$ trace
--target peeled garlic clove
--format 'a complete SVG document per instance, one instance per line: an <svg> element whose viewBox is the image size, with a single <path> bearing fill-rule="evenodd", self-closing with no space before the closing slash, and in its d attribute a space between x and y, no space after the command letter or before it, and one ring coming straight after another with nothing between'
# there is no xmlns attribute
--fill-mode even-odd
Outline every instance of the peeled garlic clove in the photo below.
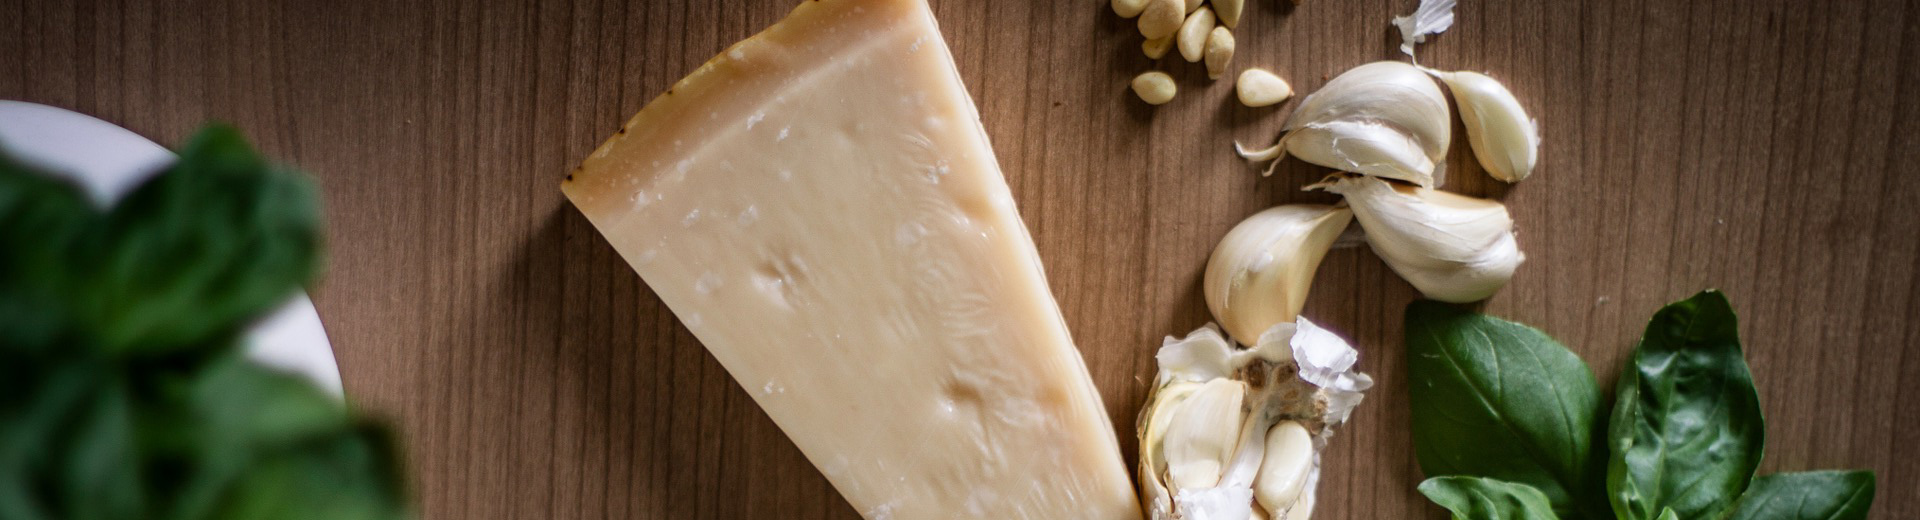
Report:
<svg viewBox="0 0 1920 520"><path fill-rule="evenodd" d="M1446 302L1463 303L1486 299L1505 285L1525 256L1519 251L1512 229L1513 222L1505 206L1494 201L1463 196L1438 190L1395 184L1371 177L1339 174L1309 188L1319 188L1343 195L1366 233L1369 245L1391 268L1428 298Z"/></svg>
<svg viewBox="0 0 1920 520"><path fill-rule="evenodd" d="M1353 68L1330 81L1326 86L1306 97L1284 126L1287 132L1274 147L1258 151L1242 151L1242 156L1253 160L1290 154L1314 164L1350 171L1403 180L1426 186L1434 184L1434 172L1450 143L1451 115L1444 97L1434 79L1413 65L1397 62L1375 62Z"/></svg>
<svg viewBox="0 0 1920 520"><path fill-rule="evenodd" d="M1147 4L1147 0L1111 0L1111 7L1116 14L1123 18L1132 18L1141 14Z"/></svg>
<svg viewBox="0 0 1920 520"><path fill-rule="evenodd" d="M1308 489L1303 493L1301 497L1288 511L1283 520L1309 520L1316 504L1317 498L1311 484Z"/></svg>
<svg viewBox="0 0 1920 520"><path fill-rule="evenodd" d="M1282 205L1256 213L1237 225L1224 236L1210 257L1203 279L1203 290L1208 306L1214 317L1232 337L1246 344L1253 344L1265 331L1282 322L1293 322L1303 306L1317 268L1331 246L1352 220L1351 210L1330 205Z"/></svg>
<svg viewBox="0 0 1920 520"><path fill-rule="evenodd" d="M1236 94L1242 104L1249 107L1263 107L1280 103L1291 97L1293 92L1289 84L1272 72L1258 68L1249 68L1241 73L1236 81Z"/></svg>
<svg viewBox="0 0 1920 520"><path fill-rule="evenodd" d="M1162 448L1168 425L1172 424L1173 412L1202 385L1194 382L1171 382L1153 390L1137 424L1141 446L1141 475L1154 475L1156 478L1143 478L1142 486L1149 489L1148 496L1171 495L1162 485L1159 478L1167 466Z"/></svg>
<svg viewBox="0 0 1920 520"><path fill-rule="evenodd" d="M1509 183L1517 182L1530 174L1537 161L1537 149L1540 141L1535 122L1530 119L1513 94L1499 82L1485 75L1469 71L1447 72L1434 71L1434 75L1446 83L1460 109L1469 142L1479 162L1492 177Z"/></svg>
<svg viewBox="0 0 1920 520"><path fill-rule="evenodd" d="M1215 379L1205 383L1182 402L1173 413L1163 439L1163 452L1171 488L1175 490L1212 487L1219 482L1223 470L1234 453L1243 417L1242 406L1247 390L1247 384L1227 379Z"/></svg>
<svg viewBox="0 0 1920 520"><path fill-rule="evenodd" d="M1185 20L1180 27L1176 36L1177 46L1183 59L1189 62L1200 62L1203 58L1209 34L1215 25L1215 17L1211 9L1203 7L1187 16Z"/></svg>
<svg viewBox="0 0 1920 520"><path fill-rule="evenodd" d="M1298 421L1283 421L1268 431L1265 438L1266 450L1255 485L1255 497L1259 504L1267 510L1277 512L1287 511L1295 505L1308 478L1314 464L1311 434Z"/></svg>

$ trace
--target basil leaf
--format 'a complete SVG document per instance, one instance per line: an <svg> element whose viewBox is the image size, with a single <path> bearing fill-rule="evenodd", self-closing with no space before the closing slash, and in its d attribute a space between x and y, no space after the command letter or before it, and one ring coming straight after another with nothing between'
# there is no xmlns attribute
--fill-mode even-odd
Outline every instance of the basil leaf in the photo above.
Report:
<svg viewBox="0 0 1920 520"><path fill-rule="evenodd" d="M230 356L213 365L183 393L186 411L179 416L199 418L196 424L175 426L190 432L169 449L191 463L181 474L177 488L170 493L173 518L385 518L404 510L397 459L391 451L384 430L352 420L341 405L305 381Z"/></svg>
<svg viewBox="0 0 1920 520"><path fill-rule="evenodd" d="M98 339L104 349L114 353L140 352L163 355L189 349L231 345L220 338L232 337L249 321L279 304L317 272L322 233L315 194L305 179L294 173L270 169L234 129L214 125L201 132L182 149L177 164L130 193L108 215L95 276L101 296L88 304L95 310Z"/></svg>
<svg viewBox="0 0 1920 520"><path fill-rule="evenodd" d="M138 435L132 390L116 380L96 389L91 408L82 411L72 430L55 442L64 446L64 463L57 482L60 493L54 496L63 503L70 518L138 518L146 506L148 498L143 491L139 462Z"/></svg>
<svg viewBox="0 0 1920 520"><path fill-rule="evenodd" d="M1431 500L1452 512L1454 520L1557 520L1558 516L1553 511L1545 495L1531 486L1480 477L1448 476L1430 478L1420 484L1418 490Z"/></svg>
<svg viewBox="0 0 1920 520"><path fill-rule="evenodd" d="M1757 395L1739 345L1736 317L1723 293L1708 291L1667 306L1654 316L1621 377L1609 431L1612 456L1608 468L1607 490L1615 511L1625 518L1651 518L1663 508L1671 507L1680 518L1712 518L1725 511L1746 488L1761 459L1764 440L1764 423Z"/></svg>
<svg viewBox="0 0 1920 520"><path fill-rule="evenodd" d="M1769 475L1756 478L1739 500L1730 520L1857 520L1866 519L1875 494L1875 475L1869 471L1815 471Z"/></svg>
<svg viewBox="0 0 1920 520"><path fill-rule="evenodd" d="M242 520L265 518L296 520L399 520L407 517L399 476L393 471L399 465L390 447L393 443L384 430L367 424L334 434L314 437L260 455L243 478L236 481L230 497L211 519Z"/></svg>
<svg viewBox="0 0 1920 520"><path fill-rule="evenodd" d="M352 415L336 400L300 379L244 362L236 346L238 333L253 318L267 312L317 272L321 233L314 193L300 175L273 170L231 129L216 126L194 137L175 165L138 188L106 215L95 210L75 187L0 157L0 518L25 520L71 518L186 520L261 518L370 520L403 518L407 509L393 441L387 431Z"/></svg>
<svg viewBox="0 0 1920 520"><path fill-rule="evenodd" d="M1657 520L1678 520L1678 517L1674 510L1668 508L1662 510L1662 514L1657 517Z"/></svg>
<svg viewBox="0 0 1920 520"><path fill-rule="evenodd" d="M1439 302L1419 301L1408 306L1406 317L1411 417L1416 454L1423 471L1430 476L1462 475L1488 477L1532 486L1542 492L1563 517L1605 508L1593 491L1599 488L1601 460L1593 449L1595 428L1602 414L1601 395L1591 371L1577 356L1540 331L1521 324L1473 313Z"/></svg>
<svg viewBox="0 0 1920 520"><path fill-rule="evenodd" d="M0 253L0 310L0 355L41 353L56 346L63 334L75 327L73 306L66 303L87 278L73 270L72 260L99 217L77 187L31 169L0 154ZM19 380L10 370L24 370L26 362L11 362L0 356L0 380Z"/></svg>

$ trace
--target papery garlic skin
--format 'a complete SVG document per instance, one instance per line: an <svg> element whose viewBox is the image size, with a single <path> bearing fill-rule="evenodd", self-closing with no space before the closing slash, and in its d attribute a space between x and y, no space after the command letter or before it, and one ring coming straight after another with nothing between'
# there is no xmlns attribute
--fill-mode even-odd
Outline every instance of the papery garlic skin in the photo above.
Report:
<svg viewBox="0 0 1920 520"><path fill-rule="evenodd" d="M1369 245L1391 268L1428 298L1446 302L1463 303L1483 300L1504 287L1519 264L1524 261L1513 232L1513 222L1505 206L1494 201L1463 196L1439 190L1396 184L1368 176L1336 175L1310 187L1343 195L1365 232Z"/></svg>
<svg viewBox="0 0 1920 520"><path fill-rule="evenodd" d="M1425 42L1427 36L1440 33L1450 28L1454 21L1454 8L1458 0L1422 0L1415 13L1411 15L1395 17L1392 22L1400 31L1402 38L1401 51L1411 57L1415 55L1414 48L1416 44Z"/></svg>
<svg viewBox="0 0 1920 520"><path fill-rule="evenodd" d="M1225 235L1212 253L1203 277L1203 290L1206 302L1215 319L1234 338L1245 344L1253 344L1263 332L1279 323L1293 321L1303 306L1319 264L1352 219L1352 211L1334 206L1298 204L1280 206L1259 212L1242 221Z"/></svg>
<svg viewBox="0 0 1920 520"><path fill-rule="evenodd" d="M1336 77L1319 90L1306 97L1284 126L1287 133L1272 147L1256 151L1239 150L1242 156L1251 160L1278 160L1288 153L1314 164L1346 171L1402 180L1425 186L1433 186L1436 166L1441 163L1451 139L1451 115L1445 98L1435 80L1411 64L1384 61L1360 65Z"/></svg>
<svg viewBox="0 0 1920 520"><path fill-rule="evenodd" d="M1152 520L1193 520L1304 519L1310 514L1319 477L1319 454L1324 450L1335 426L1342 423L1372 383L1369 377L1353 370L1358 352L1337 336L1300 317L1299 321L1278 324L1260 335L1259 343L1250 348L1237 348L1210 324L1182 338L1167 337L1156 357L1160 364L1154 390L1140 416L1140 482L1143 501ZM1223 427L1212 425L1198 447L1180 446L1187 435L1167 433L1194 429L1179 422L1213 414L1221 399L1210 399L1214 404L1195 406L1201 388L1210 387L1230 398L1234 389L1245 388L1241 419L1228 422L1240 429L1228 465L1219 469L1217 481L1212 487L1174 484L1173 480L1195 480L1174 475L1168 455L1185 451L1215 454ZM1287 471L1287 479L1262 475L1268 465L1268 440L1276 428L1287 428L1274 471ZM1262 500L1256 496L1256 483L1264 479L1279 485ZM1303 432L1310 437L1304 463L1298 436Z"/></svg>
<svg viewBox="0 0 1920 520"><path fill-rule="evenodd" d="M1540 141L1536 122L1530 119L1511 91L1493 78L1471 71L1444 72L1435 70L1432 74L1445 82L1460 110L1470 145L1480 163L1493 178L1511 183L1520 181L1530 175L1537 161L1537 151Z"/></svg>

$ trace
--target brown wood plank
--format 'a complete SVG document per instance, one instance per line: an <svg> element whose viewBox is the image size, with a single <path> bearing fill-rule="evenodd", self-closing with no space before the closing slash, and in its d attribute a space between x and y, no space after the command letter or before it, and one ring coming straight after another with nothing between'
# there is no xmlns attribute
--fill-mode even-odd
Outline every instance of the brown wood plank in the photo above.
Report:
<svg viewBox="0 0 1920 520"><path fill-rule="evenodd" d="M424 0L419 2L246 0L0 0L0 95L90 112L171 145L208 119L236 123L272 155L313 173L323 185L331 224L331 273L314 292L355 401L401 425L424 518L854 518L855 513L558 193L557 179L630 114L714 53L781 18L794 0ZM1593 362L1608 386L1648 316L1661 304L1715 286L1735 298L1770 425L1765 471L1865 466L1881 476L1875 518L1920 518L1920 391L1906 382L1920 376L1920 325L1920 95L1920 6L1904 0L1623 0L1466 0L1455 28L1422 49L1424 64L1487 71L1506 82L1541 121L1545 142L1537 176L1511 188L1483 177L1461 138L1450 158L1454 190L1505 199L1520 223L1528 264L1485 309L1545 328ZM1114 17L1103 2L933 1L1047 267L1050 281L1128 450L1158 339L1204 323L1198 277L1214 242L1240 218L1273 204L1333 199L1293 189L1325 171L1294 162L1264 180L1230 154L1230 140L1265 144L1290 106L1252 110L1233 103L1230 82L1208 82L1200 66L1142 57L1132 22ZM1443 517L1412 489L1420 477L1410 449L1399 313L1415 293L1362 248L1328 255L1306 313L1356 340L1380 385L1332 447L1319 518ZM1412 9L1413 0L1310 0L1300 7L1252 0L1235 65L1272 68L1307 93L1351 65L1398 56L1389 17ZM1126 79L1158 65L1175 75L1183 93L1157 110L1131 99Z"/></svg>

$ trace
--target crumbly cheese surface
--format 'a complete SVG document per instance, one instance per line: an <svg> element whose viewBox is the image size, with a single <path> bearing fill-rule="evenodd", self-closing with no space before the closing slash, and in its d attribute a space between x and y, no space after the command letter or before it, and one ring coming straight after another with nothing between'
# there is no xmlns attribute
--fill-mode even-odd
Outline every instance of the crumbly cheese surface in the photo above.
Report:
<svg viewBox="0 0 1920 520"><path fill-rule="evenodd" d="M1138 519L1140 515L1110 422L1045 282L1042 267L965 88L924 0L821 0L804 2L779 24L728 49L648 105L569 176L562 190L851 504L868 518Z"/></svg>

